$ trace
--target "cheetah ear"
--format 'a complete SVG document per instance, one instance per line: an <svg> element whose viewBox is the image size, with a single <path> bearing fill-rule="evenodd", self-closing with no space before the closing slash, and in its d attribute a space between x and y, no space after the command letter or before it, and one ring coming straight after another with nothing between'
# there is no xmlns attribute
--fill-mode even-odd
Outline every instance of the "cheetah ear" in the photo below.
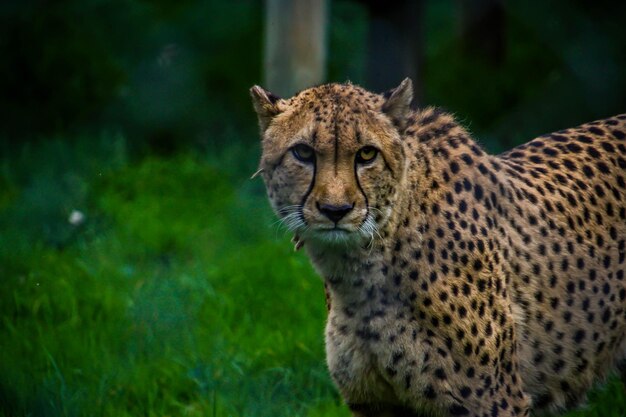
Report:
<svg viewBox="0 0 626 417"><path fill-rule="evenodd" d="M411 79L405 78L397 88L390 90L383 94L385 101L382 107L382 111L386 114L393 120L399 122L404 122L410 111L410 107L413 97L413 88Z"/></svg>
<svg viewBox="0 0 626 417"><path fill-rule="evenodd" d="M280 113L279 103L282 99L270 92L257 85L255 85L250 89L253 105L258 117L260 129L262 133L264 133L273 117Z"/></svg>

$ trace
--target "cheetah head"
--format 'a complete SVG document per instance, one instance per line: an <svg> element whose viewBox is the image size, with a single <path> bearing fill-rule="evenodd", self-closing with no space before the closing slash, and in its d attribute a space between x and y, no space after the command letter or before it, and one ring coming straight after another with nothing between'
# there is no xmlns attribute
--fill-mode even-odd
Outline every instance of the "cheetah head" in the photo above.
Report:
<svg viewBox="0 0 626 417"><path fill-rule="evenodd" d="M380 239L379 231L389 222L397 196L398 185L405 173L405 157L399 130L409 113L412 96L412 83L406 78L398 87L383 95L374 94L352 84L330 84L307 89L288 99L282 99L256 85L250 90L255 110L258 116L262 139L262 154L259 171L265 183L272 207L288 229L308 244L321 245L341 244L344 248Z"/></svg>

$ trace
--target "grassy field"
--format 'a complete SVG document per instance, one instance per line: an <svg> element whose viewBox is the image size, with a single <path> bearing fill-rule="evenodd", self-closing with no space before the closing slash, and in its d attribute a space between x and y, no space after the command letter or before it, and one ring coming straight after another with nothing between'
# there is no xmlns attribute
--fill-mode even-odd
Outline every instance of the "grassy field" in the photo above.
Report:
<svg viewBox="0 0 626 417"><path fill-rule="evenodd" d="M349 416L326 372L323 349L324 299L322 286L303 254L293 252L288 236L279 230L266 202L261 182L246 179L254 169L255 150L236 146L227 151L171 157L128 158L124 138L109 133L96 138L79 138L71 142L53 140L27 148L0 161L0 416L311 416ZM606 387L594 391L590 407L567 416L626 417L626 402L620 383L612 379ZM85 215L82 224L72 224L68 219L74 209Z"/></svg>

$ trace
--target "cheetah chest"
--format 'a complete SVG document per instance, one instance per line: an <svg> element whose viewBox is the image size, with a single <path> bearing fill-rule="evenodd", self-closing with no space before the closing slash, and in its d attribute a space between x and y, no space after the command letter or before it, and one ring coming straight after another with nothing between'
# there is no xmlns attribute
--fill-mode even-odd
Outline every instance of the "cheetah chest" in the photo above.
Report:
<svg viewBox="0 0 626 417"><path fill-rule="evenodd" d="M402 405L403 391L396 385L395 376L403 372L393 353L405 350L408 343L416 350L410 355L414 358L423 357L423 353L419 351L419 344L408 340L417 332L412 322L397 319L403 315L403 307L371 303L363 305L361 309L352 309L348 307L333 307L329 315L326 331L326 349L328 366L332 377L349 403L356 404L375 402ZM419 367L421 360L415 359L412 364L415 368Z"/></svg>

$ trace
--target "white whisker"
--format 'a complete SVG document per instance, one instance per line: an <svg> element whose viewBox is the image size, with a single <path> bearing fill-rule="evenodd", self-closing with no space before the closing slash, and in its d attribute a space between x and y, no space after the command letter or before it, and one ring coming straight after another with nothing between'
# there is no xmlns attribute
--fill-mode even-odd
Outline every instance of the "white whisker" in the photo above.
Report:
<svg viewBox="0 0 626 417"><path fill-rule="evenodd" d="M277 209L277 213L279 214L280 218L271 225L277 225L277 229L284 228L287 233L297 231L306 228L306 223L304 219L304 208L300 205L289 205Z"/></svg>
<svg viewBox="0 0 626 417"><path fill-rule="evenodd" d="M380 213L380 210L370 207L371 210L367 215L365 220L358 229L358 233L370 240L367 246L370 255L374 247L374 242L376 237L381 240L383 240L378 230L378 226L371 211L378 210Z"/></svg>

